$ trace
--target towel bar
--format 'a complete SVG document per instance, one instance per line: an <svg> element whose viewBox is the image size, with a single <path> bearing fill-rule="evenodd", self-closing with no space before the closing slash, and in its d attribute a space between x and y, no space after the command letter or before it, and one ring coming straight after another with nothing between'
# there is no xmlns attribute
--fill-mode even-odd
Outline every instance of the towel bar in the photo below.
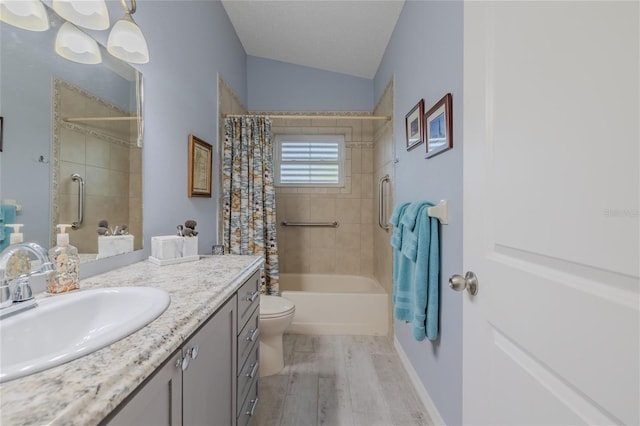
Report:
<svg viewBox="0 0 640 426"><path fill-rule="evenodd" d="M329 227L336 228L340 225L337 221L329 222L292 222L282 221L281 226L305 227Z"/></svg>
<svg viewBox="0 0 640 426"><path fill-rule="evenodd" d="M448 224L448 200L441 200L438 205L428 208L428 214L430 217L434 217L439 219L441 224L445 225Z"/></svg>

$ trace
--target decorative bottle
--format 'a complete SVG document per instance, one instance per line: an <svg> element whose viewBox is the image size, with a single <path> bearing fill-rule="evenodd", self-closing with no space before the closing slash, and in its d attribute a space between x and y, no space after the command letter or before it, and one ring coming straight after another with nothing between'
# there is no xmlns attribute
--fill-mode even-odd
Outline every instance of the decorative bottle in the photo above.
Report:
<svg viewBox="0 0 640 426"><path fill-rule="evenodd" d="M55 273L52 279L48 281L47 291L52 294L58 294L79 289L79 268L80 260L77 248L69 244L69 234L65 232L67 227L72 225L60 224L56 226L59 230L57 237L57 245L49 250L49 255L55 268Z"/></svg>
<svg viewBox="0 0 640 426"><path fill-rule="evenodd" d="M29 274L31 271L31 261L30 256L26 250L19 250L9 259L6 270L6 276L8 280L12 280L23 274ZM20 232L20 228L25 225L21 224L7 224L6 227L12 227L13 231L10 235L10 244L23 243L23 233Z"/></svg>

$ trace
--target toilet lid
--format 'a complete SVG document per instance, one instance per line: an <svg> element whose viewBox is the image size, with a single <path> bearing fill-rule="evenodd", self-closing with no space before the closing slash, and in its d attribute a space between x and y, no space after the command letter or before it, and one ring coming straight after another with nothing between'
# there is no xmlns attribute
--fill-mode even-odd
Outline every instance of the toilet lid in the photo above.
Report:
<svg viewBox="0 0 640 426"><path fill-rule="evenodd" d="M283 316L289 314L295 310L295 306L294 303L287 299L277 296L260 295L260 317L265 318L274 317L278 317Z"/></svg>

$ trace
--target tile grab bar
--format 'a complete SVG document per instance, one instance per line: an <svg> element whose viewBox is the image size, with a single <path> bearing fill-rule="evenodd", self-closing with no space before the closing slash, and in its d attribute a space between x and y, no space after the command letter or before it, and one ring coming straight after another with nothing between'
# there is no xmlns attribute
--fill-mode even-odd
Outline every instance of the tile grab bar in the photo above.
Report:
<svg viewBox="0 0 640 426"><path fill-rule="evenodd" d="M293 227L330 227L335 228L339 227L339 223L337 221L329 222L292 222L282 221L280 226Z"/></svg>
<svg viewBox="0 0 640 426"><path fill-rule="evenodd" d="M390 184L390 178L388 174L387 174L381 178L378 183L378 224L380 228L386 231L390 229L388 222L386 211L386 201L384 198L384 182Z"/></svg>

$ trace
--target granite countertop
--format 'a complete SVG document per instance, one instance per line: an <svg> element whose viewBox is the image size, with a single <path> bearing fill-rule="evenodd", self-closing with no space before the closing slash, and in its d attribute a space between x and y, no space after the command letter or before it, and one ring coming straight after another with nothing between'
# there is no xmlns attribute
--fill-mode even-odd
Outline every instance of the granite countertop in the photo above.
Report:
<svg viewBox="0 0 640 426"><path fill-rule="evenodd" d="M208 318L262 265L262 258L255 256L238 256L227 255L206 257L198 261L160 267L148 261L141 262L82 280L80 284L81 290L102 287L147 286L165 289L171 296L171 303L163 314L144 328L109 346L86 356L40 373L0 384L0 422L3 426L16 425L87 425L98 424L167 359Z"/></svg>

